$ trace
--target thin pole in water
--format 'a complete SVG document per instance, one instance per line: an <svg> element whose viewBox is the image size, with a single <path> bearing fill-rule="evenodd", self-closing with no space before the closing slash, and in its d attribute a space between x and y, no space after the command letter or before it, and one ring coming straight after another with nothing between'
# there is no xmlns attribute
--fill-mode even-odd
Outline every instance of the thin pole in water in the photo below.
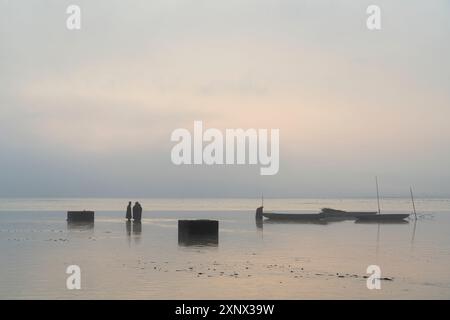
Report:
<svg viewBox="0 0 450 320"><path fill-rule="evenodd" d="M412 200L413 211L415 216L415 220L417 220L417 215L415 205L414 198L413 194L412 187L410 187L411 200Z"/></svg>
<svg viewBox="0 0 450 320"><path fill-rule="evenodd" d="M376 185L377 197L378 213L379 215L381 212L380 205L380 201L379 192L378 179L376 175L375 179Z"/></svg>
<svg viewBox="0 0 450 320"><path fill-rule="evenodd" d="M262 203L261 205L263 208L264 204L264 195L263 192L261 197Z"/></svg>

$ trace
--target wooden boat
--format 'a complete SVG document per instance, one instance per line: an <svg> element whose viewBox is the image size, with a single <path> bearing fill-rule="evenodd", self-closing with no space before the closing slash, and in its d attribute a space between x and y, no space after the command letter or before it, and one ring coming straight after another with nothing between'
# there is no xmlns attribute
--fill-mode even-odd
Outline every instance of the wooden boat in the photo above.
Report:
<svg viewBox="0 0 450 320"><path fill-rule="evenodd" d="M326 220L330 221L337 220L355 220L358 222L374 222L405 221L405 219L409 217L409 214L381 214L378 181L377 177L375 177L377 196L378 212L350 211L346 211L329 208L324 208L318 213L301 213L297 214L283 213L277 213L273 212L269 213L263 212L263 205L256 210L256 220L262 221L264 217L273 221L313 221ZM416 216L413 196L412 193L412 189L410 189L411 193L411 197L413 202L414 212Z"/></svg>
<svg viewBox="0 0 450 320"><path fill-rule="evenodd" d="M274 213L276 212L269 213L263 212L262 215L264 217L271 220L288 221L303 221L326 220L324 219L333 220L353 220L363 216L376 215L378 212L350 212L346 211L327 208L323 208L321 212L317 213L301 213L297 214L291 213Z"/></svg>
<svg viewBox="0 0 450 320"><path fill-rule="evenodd" d="M375 177L377 196L378 210L378 214L370 215L362 215L357 218L356 222L388 222L401 221L405 221L405 219L409 217L409 214L381 214L380 201L378 179L379 178ZM412 196L412 188L411 190L411 198ZM414 200L412 199L413 200L413 204L414 204Z"/></svg>
<svg viewBox="0 0 450 320"><path fill-rule="evenodd" d="M367 215L358 217L357 221L375 221L373 222L382 221L403 221L407 218L408 218L410 214L377 214L375 215Z"/></svg>
<svg viewBox="0 0 450 320"><path fill-rule="evenodd" d="M287 213L268 213L264 212L263 211L262 216L268 219L282 221L306 221L319 220L324 218L324 215L320 213L307 213L297 214L291 213L293 214Z"/></svg>
<svg viewBox="0 0 450 320"><path fill-rule="evenodd" d="M407 220L371 220L357 219L356 221L355 219L355 224L375 224L379 225L384 224L382 225L389 224L402 225L409 224L409 221Z"/></svg>
<svg viewBox="0 0 450 320"><path fill-rule="evenodd" d="M344 220L352 219L356 219L362 216L375 215L378 213L375 211L371 212L359 211L348 211L340 210L329 208L324 208L321 210L321 214L323 214L325 218L346 219Z"/></svg>
<svg viewBox="0 0 450 320"><path fill-rule="evenodd" d="M83 210L85 211L68 211L67 214L67 221L72 222L93 222L95 213L94 211L89 211Z"/></svg>

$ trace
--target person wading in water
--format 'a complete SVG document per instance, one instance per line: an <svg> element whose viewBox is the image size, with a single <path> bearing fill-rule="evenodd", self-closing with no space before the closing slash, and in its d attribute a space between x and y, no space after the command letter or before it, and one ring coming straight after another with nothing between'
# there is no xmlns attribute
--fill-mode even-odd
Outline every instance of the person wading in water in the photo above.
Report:
<svg viewBox="0 0 450 320"><path fill-rule="evenodd" d="M128 204L126 211L126 218L129 222L131 220L132 216L132 204L131 200Z"/></svg>
<svg viewBox="0 0 450 320"><path fill-rule="evenodd" d="M142 212L142 208L138 201L137 201L133 207L133 218L135 222L140 222L141 220Z"/></svg>

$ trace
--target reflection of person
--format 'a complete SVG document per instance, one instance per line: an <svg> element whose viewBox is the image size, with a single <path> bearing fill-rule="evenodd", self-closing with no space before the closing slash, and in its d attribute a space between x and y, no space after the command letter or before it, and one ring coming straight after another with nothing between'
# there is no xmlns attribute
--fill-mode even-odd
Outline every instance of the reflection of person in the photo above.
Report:
<svg viewBox="0 0 450 320"><path fill-rule="evenodd" d="M129 220L127 220L126 223L126 231L128 243L129 247L131 243L131 238L132 222Z"/></svg>
<svg viewBox="0 0 450 320"><path fill-rule="evenodd" d="M135 244L139 244L141 241L142 224L140 220L134 220L133 224L132 225L132 229L133 237Z"/></svg>
<svg viewBox="0 0 450 320"><path fill-rule="evenodd" d="M142 225L140 221L136 221L134 222L133 223L133 228L132 230L134 235L140 235L142 231Z"/></svg>
<svg viewBox="0 0 450 320"><path fill-rule="evenodd" d="M132 209L132 216L135 221L137 217L138 203L138 202L135 202L135 204Z"/></svg>
<svg viewBox="0 0 450 320"><path fill-rule="evenodd" d="M131 221L126 221L126 231L128 236L131 236Z"/></svg>
<svg viewBox="0 0 450 320"><path fill-rule="evenodd" d="M131 200L128 204L126 211L126 219L130 221L132 217L132 212L131 214L132 209L131 208L131 203L132 205Z"/></svg>
<svg viewBox="0 0 450 320"><path fill-rule="evenodd" d="M142 213L142 208L138 201L137 201L133 207L133 217L134 221L139 222L141 221Z"/></svg>
<svg viewBox="0 0 450 320"><path fill-rule="evenodd" d="M142 216L142 212L143 210L141 205L138 201L138 220L140 223Z"/></svg>

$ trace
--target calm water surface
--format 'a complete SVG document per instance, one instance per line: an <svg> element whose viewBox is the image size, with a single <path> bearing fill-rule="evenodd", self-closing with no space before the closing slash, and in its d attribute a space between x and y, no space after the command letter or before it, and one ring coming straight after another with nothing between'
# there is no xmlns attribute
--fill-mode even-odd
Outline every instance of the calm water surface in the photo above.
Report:
<svg viewBox="0 0 450 320"><path fill-rule="evenodd" d="M419 221L402 224L358 224L352 221L335 222L324 224L265 223L261 226L255 225L254 210L258 203L256 199L193 199L187 200L143 199L144 218L141 226L126 223L123 217L127 199L1 199L0 204L0 298L20 299L25 298L98 299L105 298L122 299L243 298L330 299L353 298L360 299L397 298L401 299L422 298L450 299L450 199L418 199L416 205L420 213ZM266 209L292 211L315 211L324 206L352 210L373 210L377 203L372 199L266 199L265 204ZM177 220L192 218L216 219L220 221L219 243L215 246L207 243L191 246L178 243ZM65 222L67 209L96 209L95 225L72 225ZM393 279L381 281L381 290L368 290L366 286L366 267L373 264L380 265L383 277ZM66 267L73 264L80 265L82 272L82 290L66 290ZM409 199L387 199L383 201L384 212L410 212L411 205Z"/></svg>

